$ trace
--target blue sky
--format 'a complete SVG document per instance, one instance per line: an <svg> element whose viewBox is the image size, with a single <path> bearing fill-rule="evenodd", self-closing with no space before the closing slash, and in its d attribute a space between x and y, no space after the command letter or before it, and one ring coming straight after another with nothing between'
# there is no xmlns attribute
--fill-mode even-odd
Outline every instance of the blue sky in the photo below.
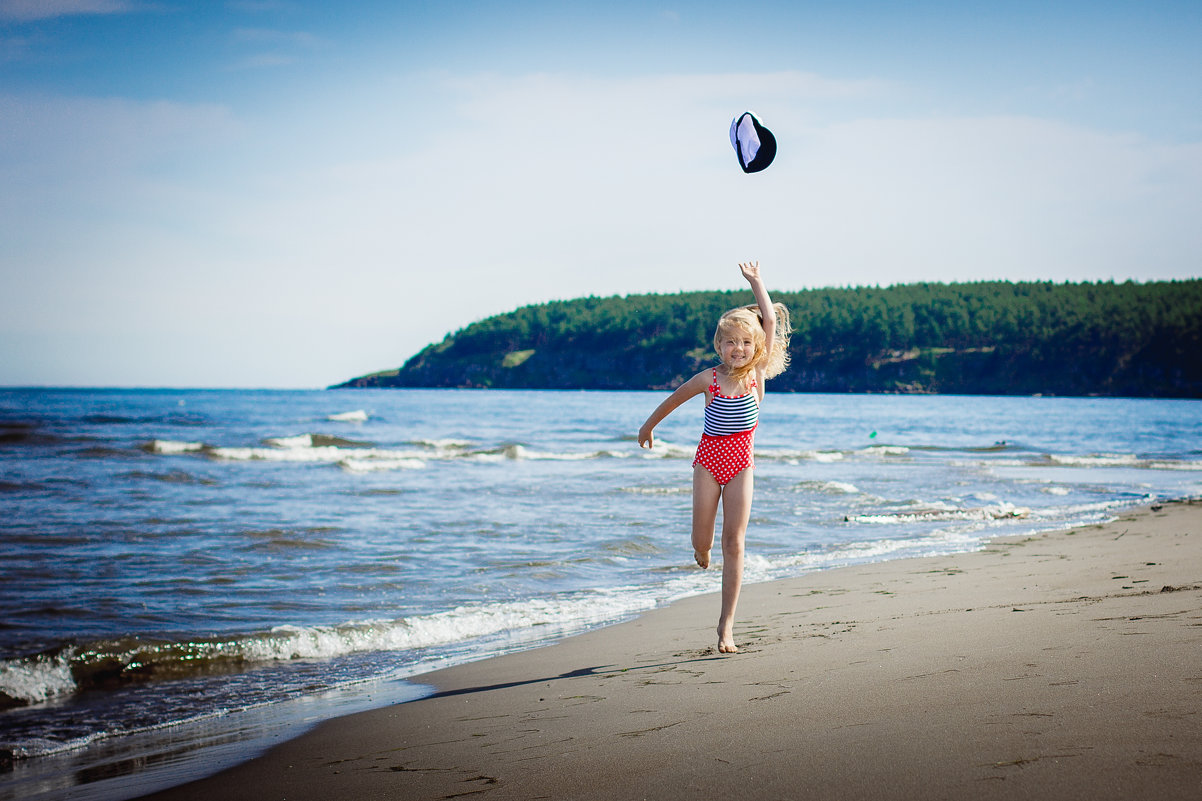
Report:
<svg viewBox="0 0 1202 801"><path fill-rule="evenodd" d="M319 3L302 0L0 0L0 385L317 387L399 364L422 347L477 319L529 303L582 296L740 287L736 261L757 258L775 289L973 279L1144 280L1202 277L1202 4L1195 2L726 3L530 2ZM777 135L780 154L764 173L742 175L726 135L732 117L752 108Z"/></svg>

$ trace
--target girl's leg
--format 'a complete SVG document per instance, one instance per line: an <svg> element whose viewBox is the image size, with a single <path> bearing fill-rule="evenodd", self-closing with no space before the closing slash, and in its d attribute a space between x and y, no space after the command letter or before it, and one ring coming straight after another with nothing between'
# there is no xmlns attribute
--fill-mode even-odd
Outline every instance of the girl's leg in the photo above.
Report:
<svg viewBox="0 0 1202 801"><path fill-rule="evenodd" d="M694 469L693 484L692 541L697 564L703 569L708 568L710 561L710 554L713 544L718 503L723 489L715 480L710 472L703 465L696 465Z"/></svg>
<svg viewBox="0 0 1202 801"><path fill-rule="evenodd" d="M719 653L732 653L737 651L733 637L733 624L735 611L741 590L744 564L744 548L746 531L749 520L753 494L753 469L747 468L734 477L722 490L723 517L722 540L723 563L722 604L718 627Z"/></svg>

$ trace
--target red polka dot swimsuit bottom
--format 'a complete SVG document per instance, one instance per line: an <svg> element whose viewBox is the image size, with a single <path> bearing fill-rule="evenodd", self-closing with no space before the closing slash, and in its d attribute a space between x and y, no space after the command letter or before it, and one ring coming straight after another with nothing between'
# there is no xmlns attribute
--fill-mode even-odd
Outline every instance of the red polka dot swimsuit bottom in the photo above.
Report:
<svg viewBox="0 0 1202 801"><path fill-rule="evenodd" d="M692 465L702 465L708 470L718 484L724 486L744 469L753 467L753 447L754 431L758 424L758 402L754 393L755 381L751 381L751 392L738 396L726 396L721 394L716 368L709 389L712 397L705 410L705 428Z"/></svg>
<svg viewBox="0 0 1202 801"><path fill-rule="evenodd" d="M724 486L744 469L754 467L753 454L754 429L726 436L714 436L703 434L697 449L693 465L702 465L708 470L718 484Z"/></svg>

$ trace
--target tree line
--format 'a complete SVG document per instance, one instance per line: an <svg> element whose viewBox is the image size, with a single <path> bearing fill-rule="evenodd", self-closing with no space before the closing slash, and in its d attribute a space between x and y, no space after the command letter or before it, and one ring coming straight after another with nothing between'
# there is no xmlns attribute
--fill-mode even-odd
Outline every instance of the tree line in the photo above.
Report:
<svg viewBox="0 0 1202 801"><path fill-rule="evenodd" d="M791 369L773 381L773 391L1092 395L1202 398L1202 279L1180 281L1071 283L1025 282L918 283L885 287L829 288L772 294L790 308L794 327ZM724 310L753 301L750 291L714 291L584 298L530 305L476 322L421 350L399 368L349 380L340 387L447 387L643 389L669 389L716 360L712 347L713 325Z"/></svg>

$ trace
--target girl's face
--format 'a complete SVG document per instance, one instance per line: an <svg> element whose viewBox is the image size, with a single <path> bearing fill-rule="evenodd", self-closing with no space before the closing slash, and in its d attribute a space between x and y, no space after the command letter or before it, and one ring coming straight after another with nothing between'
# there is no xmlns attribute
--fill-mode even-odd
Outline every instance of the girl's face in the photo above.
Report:
<svg viewBox="0 0 1202 801"><path fill-rule="evenodd" d="M753 357L756 349L754 340L751 334L740 329L732 327L721 336L720 343L720 353L723 363L734 368L744 367Z"/></svg>

